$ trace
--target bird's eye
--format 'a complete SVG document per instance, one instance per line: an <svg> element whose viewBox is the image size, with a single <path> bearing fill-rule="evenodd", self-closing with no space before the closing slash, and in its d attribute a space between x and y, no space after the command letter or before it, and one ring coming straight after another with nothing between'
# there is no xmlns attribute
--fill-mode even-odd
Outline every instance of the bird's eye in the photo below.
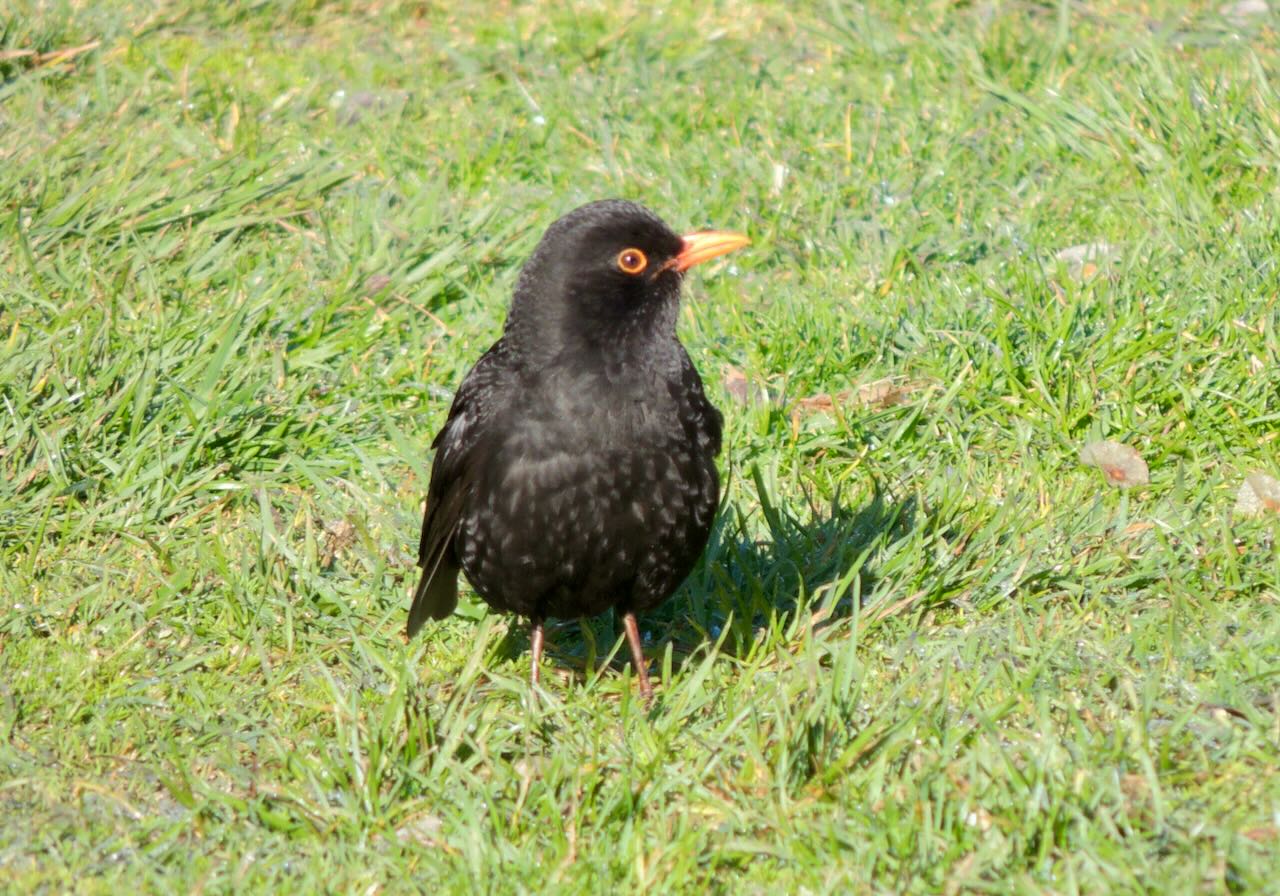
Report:
<svg viewBox="0 0 1280 896"><path fill-rule="evenodd" d="M636 275L642 273L648 265L648 259L644 252L635 248L629 248L622 251L617 257L617 266L623 272L630 275Z"/></svg>

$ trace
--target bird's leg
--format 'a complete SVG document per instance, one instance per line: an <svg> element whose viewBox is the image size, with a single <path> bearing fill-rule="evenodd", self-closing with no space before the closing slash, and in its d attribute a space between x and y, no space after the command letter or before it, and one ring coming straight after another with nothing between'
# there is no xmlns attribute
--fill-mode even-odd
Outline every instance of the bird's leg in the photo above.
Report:
<svg viewBox="0 0 1280 896"><path fill-rule="evenodd" d="M627 611L623 617L624 626L632 657L633 665L637 675L641 695L646 704L652 703L653 690L648 677L647 664L643 652L641 639L635 615L632 611Z"/></svg>
<svg viewBox="0 0 1280 896"><path fill-rule="evenodd" d="M534 616L531 620L531 685L535 687L540 683L540 662L544 644L544 634L543 619Z"/></svg>
<svg viewBox="0 0 1280 896"><path fill-rule="evenodd" d="M579 617L580 630L586 645L587 653L584 672L586 680L590 680L591 676L595 671L598 652L594 631L587 617Z"/></svg>

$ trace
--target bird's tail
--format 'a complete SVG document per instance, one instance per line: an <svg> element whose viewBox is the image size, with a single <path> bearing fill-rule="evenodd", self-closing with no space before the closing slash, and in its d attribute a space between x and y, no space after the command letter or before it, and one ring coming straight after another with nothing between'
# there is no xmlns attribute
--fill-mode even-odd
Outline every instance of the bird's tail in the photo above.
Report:
<svg viewBox="0 0 1280 896"><path fill-rule="evenodd" d="M406 628L407 637L412 638L428 618L439 620L448 617L457 606L457 579L459 568L443 555L436 563L424 569L416 589Z"/></svg>

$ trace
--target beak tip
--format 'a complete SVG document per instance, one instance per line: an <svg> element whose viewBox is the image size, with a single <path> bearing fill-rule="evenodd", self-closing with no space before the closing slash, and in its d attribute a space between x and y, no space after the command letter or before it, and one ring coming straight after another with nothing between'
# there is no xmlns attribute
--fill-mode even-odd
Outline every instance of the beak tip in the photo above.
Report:
<svg viewBox="0 0 1280 896"><path fill-rule="evenodd" d="M680 272L696 265L736 250L750 244L750 239L743 234L723 231L702 231L683 235L682 240L683 246L676 258L676 267Z"/></svg>

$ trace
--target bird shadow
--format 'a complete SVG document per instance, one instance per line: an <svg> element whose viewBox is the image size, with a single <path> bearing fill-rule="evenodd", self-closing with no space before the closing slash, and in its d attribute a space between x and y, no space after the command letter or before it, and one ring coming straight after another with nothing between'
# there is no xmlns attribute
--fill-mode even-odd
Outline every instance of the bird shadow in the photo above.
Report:
<svg viewBox="0 0 1280 896"><path fill-rule="evenodd" d="M723 516L702 563L653 624L672 642L675 668L709 642L721 641L720 651L736 657L745 656L771 625L789 623L797 614L812 613L821 607L824 621L846 618L858 610L863 596L874 592L878 579L877 562L889 546L910 534L919 523L916 498L894 499L877 489L866 503L852 508L841 501L838 492L824 508L810 505L805 516L763 500L761 504L764 532L743 514Z"/></svg>
<svg viewBox="0 0 1280 896"><path fill-rule="evenodd" d="M737 508L727 508L718 518L703 558L671 600L640 618L649 661L661 661L662 652L670 645L674 672L718 641L720 652L739 657L746 655L768 626L822 607L825 621L851 616L861 596L872 593L878 579L876 561L891 544L907 536L919 523L916 498L894 500L878 489L863 506L846 507L837 494L825 507L810 506L805 516L762 499L762 524ZM620 669L629 662L629 652L620 643L621 617L611 611L592 619L547 621L547 655L557 666L573 675L589 675L612 653L612 665ZM492 656L511 661L529 651L529 626L513 621Z"/></svg>

